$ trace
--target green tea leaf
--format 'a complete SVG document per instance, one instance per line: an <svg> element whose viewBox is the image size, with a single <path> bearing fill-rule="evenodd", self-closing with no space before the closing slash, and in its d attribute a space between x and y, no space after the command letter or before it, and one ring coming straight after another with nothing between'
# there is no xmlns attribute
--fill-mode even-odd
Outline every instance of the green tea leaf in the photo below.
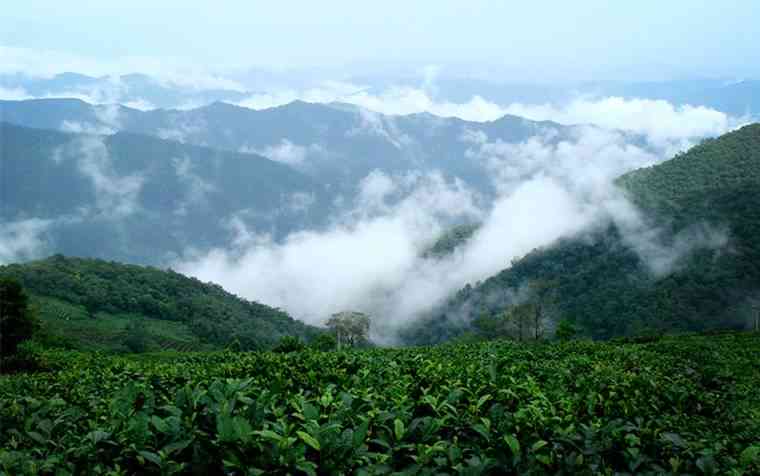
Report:
<svg viewBox="0 0 760 476"><path fill-rule="evenodd" d="M320 451L321 449L319 441L307 433L302 431L297 431L296 433L301 439L305 443L314 449Z"/></svg>

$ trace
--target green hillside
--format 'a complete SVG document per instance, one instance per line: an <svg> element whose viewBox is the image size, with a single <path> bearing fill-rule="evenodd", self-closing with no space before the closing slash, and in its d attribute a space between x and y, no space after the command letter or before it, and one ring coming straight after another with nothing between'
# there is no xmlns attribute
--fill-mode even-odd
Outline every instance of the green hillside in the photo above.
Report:
<svg viewBox="0 0 760 476"><path fill-rule="evenodd" d="M184 351L222 348L237 340L242 349L271 348L282 336L297 336L308 340L320 331L291 318L283 311L239 298L210 283L204 283L169 270L121 264L93 259L69 258L57 255L44 260L0 266L0 276L16 278L31 295L46 329L71 342L74 346L89 350L154 350L167 349ZM142 349L134 349L135 341L142 340Z"/></svg>
<svg viewBox="0 0 760 476"><path fill-rule="evenodd" d="M404 341L415 343L441 342L471 332L484 336L497 335L507 327L505 315L519 299L542 310L543 329L549 332L561 321L574 324L581 333L598 339L655 332L700 331L712 329L741 329L751 325L760 293L760 124L755 124L703 143L663 164L629 173L619 179L618 183L662 231L664 244L677 247L678 239L706 226L723 231L728 235L728 244L718 249L696 248L675 263L671 273L655 276L629 245L614 224L533 251L500 273L474 286L468 285L432 316L404 332Z"/></svg>

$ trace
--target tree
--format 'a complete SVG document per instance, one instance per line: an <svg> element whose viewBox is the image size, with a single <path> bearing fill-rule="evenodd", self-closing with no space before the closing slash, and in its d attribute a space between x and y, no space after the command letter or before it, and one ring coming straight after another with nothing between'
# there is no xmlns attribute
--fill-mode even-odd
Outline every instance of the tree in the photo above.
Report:
<svg viewBox="0 0 760 476"><path fill-rule="evenodd" d="M0 280L0 355L5 356L14 354L17 350L19 344L28 339L39 329L39 322L36 316L29 306L27 295L19 282L12 279L5 278Z"/></svg>
<svg viewBox="0 0 760 476"><path fill-rule="evenodd" d="M521 341L526 340L530 335L533 327L537 321L536 315L537 313L535 304L528 302L509 307L506 311L503 318L505 322L506 332L515 339Z"/></svg>
<svg viewBox="0 0 760 476"><path fill-rule="evenodd" d="M334 350L337 346L337 341L336 337L331 334L327 333L322 333L315 337L310 344L310 347L316 350L323 351L330 351Z"/></svg>
<svg viewBox="0 0 760 476"><path fill-rule="evenodd" d="M131 352L138 353L144 352L147 348L148 333L144 321L137 319L129 323L126 328L127 336L124 343Z"/></svg>
<svg viewBox="0 0 760 476"><path fill-rule="evenodd" d="M327 322L327 326L335 332L338 348L339 350L344 344L353 347L367 340L370 327L370 317L364 313L353 311L344 311L332 315Z"/></svg>
<svg viewBox="0 0 760 476"><path fill-rule="evenodd" d="M305 345L301 339L297 337L293 336L283 336L279 341L277 345L273 348L272 352L283 353L297 352L304 349Z"/></svg>
<svg viewBox="0 0 760 476"><path fill-rule="evenodd" d="M555 332L555 337L561 341L567 341L573 338L577 334L577 330L574 324L568 320L564 319L559 322L559 323Z"/></svg>

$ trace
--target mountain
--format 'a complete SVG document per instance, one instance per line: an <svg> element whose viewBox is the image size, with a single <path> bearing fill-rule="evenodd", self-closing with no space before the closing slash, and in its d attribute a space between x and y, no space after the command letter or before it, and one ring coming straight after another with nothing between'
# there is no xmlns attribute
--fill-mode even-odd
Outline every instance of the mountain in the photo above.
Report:
<svg viewBox="0 0 760 476"><path fill-rule="evenodd" d="M126 350L140 344L143 350L172 349L180 350L219 349L237 340L243 350L270 348L283 336L297 336L308 340L318 334L319 330L295 320L282 311L254 302L247 301L224 291L219 285L202 282L171 271L92 259L70 258L56 255L44 260L0 266L0 277L9 277L17 279L31 296L46 329L74 346L94 350Z"/></svg>
<svg viewBox="0 0 760 476"><path fill-rule="evenodd" d="M520 142L539 134L558 142L573 133L574 128L550 122L535 122L512 116L505 116L492 122L469 122L454 118L443 118L424 113L401 116L383 115L345 104L316 104L299 101L271 109L255 110L220 102L189 110L154 110L145 112L122 106L94 106L72 99L22 101L0 101L0 118L11 123L31 127L72 130L119 130L236 152L257 153L290 166L322 183L329 185L334 194L350 195L355 192L356 183L376 168L390 174L438 171L449 177L458 177L474 188L485 193L493 192L492 177L479 161L467 155L477 140Z"/></svg>
<svg viewBox="0 0 760 476"><path fill-rule="evenodd" d="M648 219L648 233L633 234L625 226L613 221L575 237L568 237L548 247L535 250L493 277L462 289L444 306L428 318L404 331L403 340L412 343L434 343L457 337L469 332L486 335L507 324L504 313L521 309L527 304L541 310L545 328L563 321L573 324L585 335L599 339L652 332L692 331L745 328L751 324L760 296L760 124L753 124L715 139L710 139L664 163L629 173L619 178L617 183Z"/></svg>
<svg viewBox="0 0 760 476"><path fill-rule="evenodd" d="M171 81L159 80L150 76L136 73L117 76L94 77L71 72L65 72L49 78L34 77L19 73L11 74L0 74L0 88L19 91L25 95L39 98L50 97L87 97L100 103L111 103L134 104L143 107L158 108L195 107L217 101L239 101L252 94L237 87L204 87L181 85Z"/></svg>
<svg viewBox="0 0 760 476"><path fill-rule="evenodd" d="M35 129L0 123L0 167L2 182L0 217L12 228L24 229L24 224L36 223L45 245L41 251L53 250L61 253L139 263L164 263L189 249L202 250L225 245L245 235L247 229L278 236L302 227L318 227L327 215L330 204L326 190L312 179L284 165L256 155L221 151L125 132L106 136ZM0 259L5 258L0 247Z"/></svg>

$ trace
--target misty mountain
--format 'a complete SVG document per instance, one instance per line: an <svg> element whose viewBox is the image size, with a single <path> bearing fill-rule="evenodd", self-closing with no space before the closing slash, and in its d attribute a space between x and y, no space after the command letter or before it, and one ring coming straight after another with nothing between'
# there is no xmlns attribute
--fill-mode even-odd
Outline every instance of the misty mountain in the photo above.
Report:
<svg viewBox="0 0 760 476"><path fill-rule="evenodd" d="M328 202L325 189L310 178L284 165L253 154L242 154L216 150L125 132L104 136L35 129L0 123L2 194L0 216L5 224L5 240L16 258L53 251L73 255L105 258L138 263L162 263L190 249L202 250L246 239L248 227L276 237L297 228L318 226L327 214Z"/></svg>
<svg viewBox="0 0 760 476"><path fill-rule="evenodd" d="M142 107L157 108L195 107L217 101L239 101L248 96L250 92L222 88L190 87L179 85L169 81L162 81L147 75L134 73L118 76L110 76L94 77L66 71L49 78L32 77L21 73L0 75L0 88L16 91L35 98L54 97L87 97L98 103L116 103L142 105Z"/></svg>
<svg viewBox="0 0 760 476"><path fill-rule="evenodd" d="M145 112L122 106L95 106L73 99L0 101L0 117L5 121L25 126L50 129L111 131L119 130L154 136L175 141L237 152L256 153L285 164L331 187L335 194L352 194L357 182L376 169L391 174L440 171L449 177L458 177L474 188L486 193L493 192L489 173L477 159L467 155L477 140L520 142L536 135L551 136L556 142L572 133L573 128L546 121L536 122L508 115L492 122L469 122L454 118L443 118L425 113L402 116L390 116L372 112L347 104L317 104L298 101L282 106L263 110L254 110L219 102L192 110L154 110Z"/></svg>
<svg viewBox="0 0 760 476"><path fill-rule="evenodd" d="M140 339L146 350L183 350L220 349L237 339L242 350L270 348L284 335L308 339L317 334L319 330L293 319L284 312L265 305L239 298L210 283L204 283L172 271L91 259L71 258L56 255L43 260L0 266L0 276L17 279L31 295L46 328L80 348L90 350L127 350L130 340Z"/></svg>
<svg viewBox="0 0 760 476"><path fill-rule="evenodd" d="M710 329L746 328L760 293L760 131L760 124L754 124L703 143L661 164L626 174L616 181L627 195L644 213L645 222L634 227L622 220L602 223L594 229L529 253L495 276L462 289L431 317L415 324L403 333L405 342L422 343L440 342L470 332L487 334L499 326L505 310L526 303L541 307L548 328L562 321L572 322L583 334L596 338L669 331L698 331Z"/></svg>

